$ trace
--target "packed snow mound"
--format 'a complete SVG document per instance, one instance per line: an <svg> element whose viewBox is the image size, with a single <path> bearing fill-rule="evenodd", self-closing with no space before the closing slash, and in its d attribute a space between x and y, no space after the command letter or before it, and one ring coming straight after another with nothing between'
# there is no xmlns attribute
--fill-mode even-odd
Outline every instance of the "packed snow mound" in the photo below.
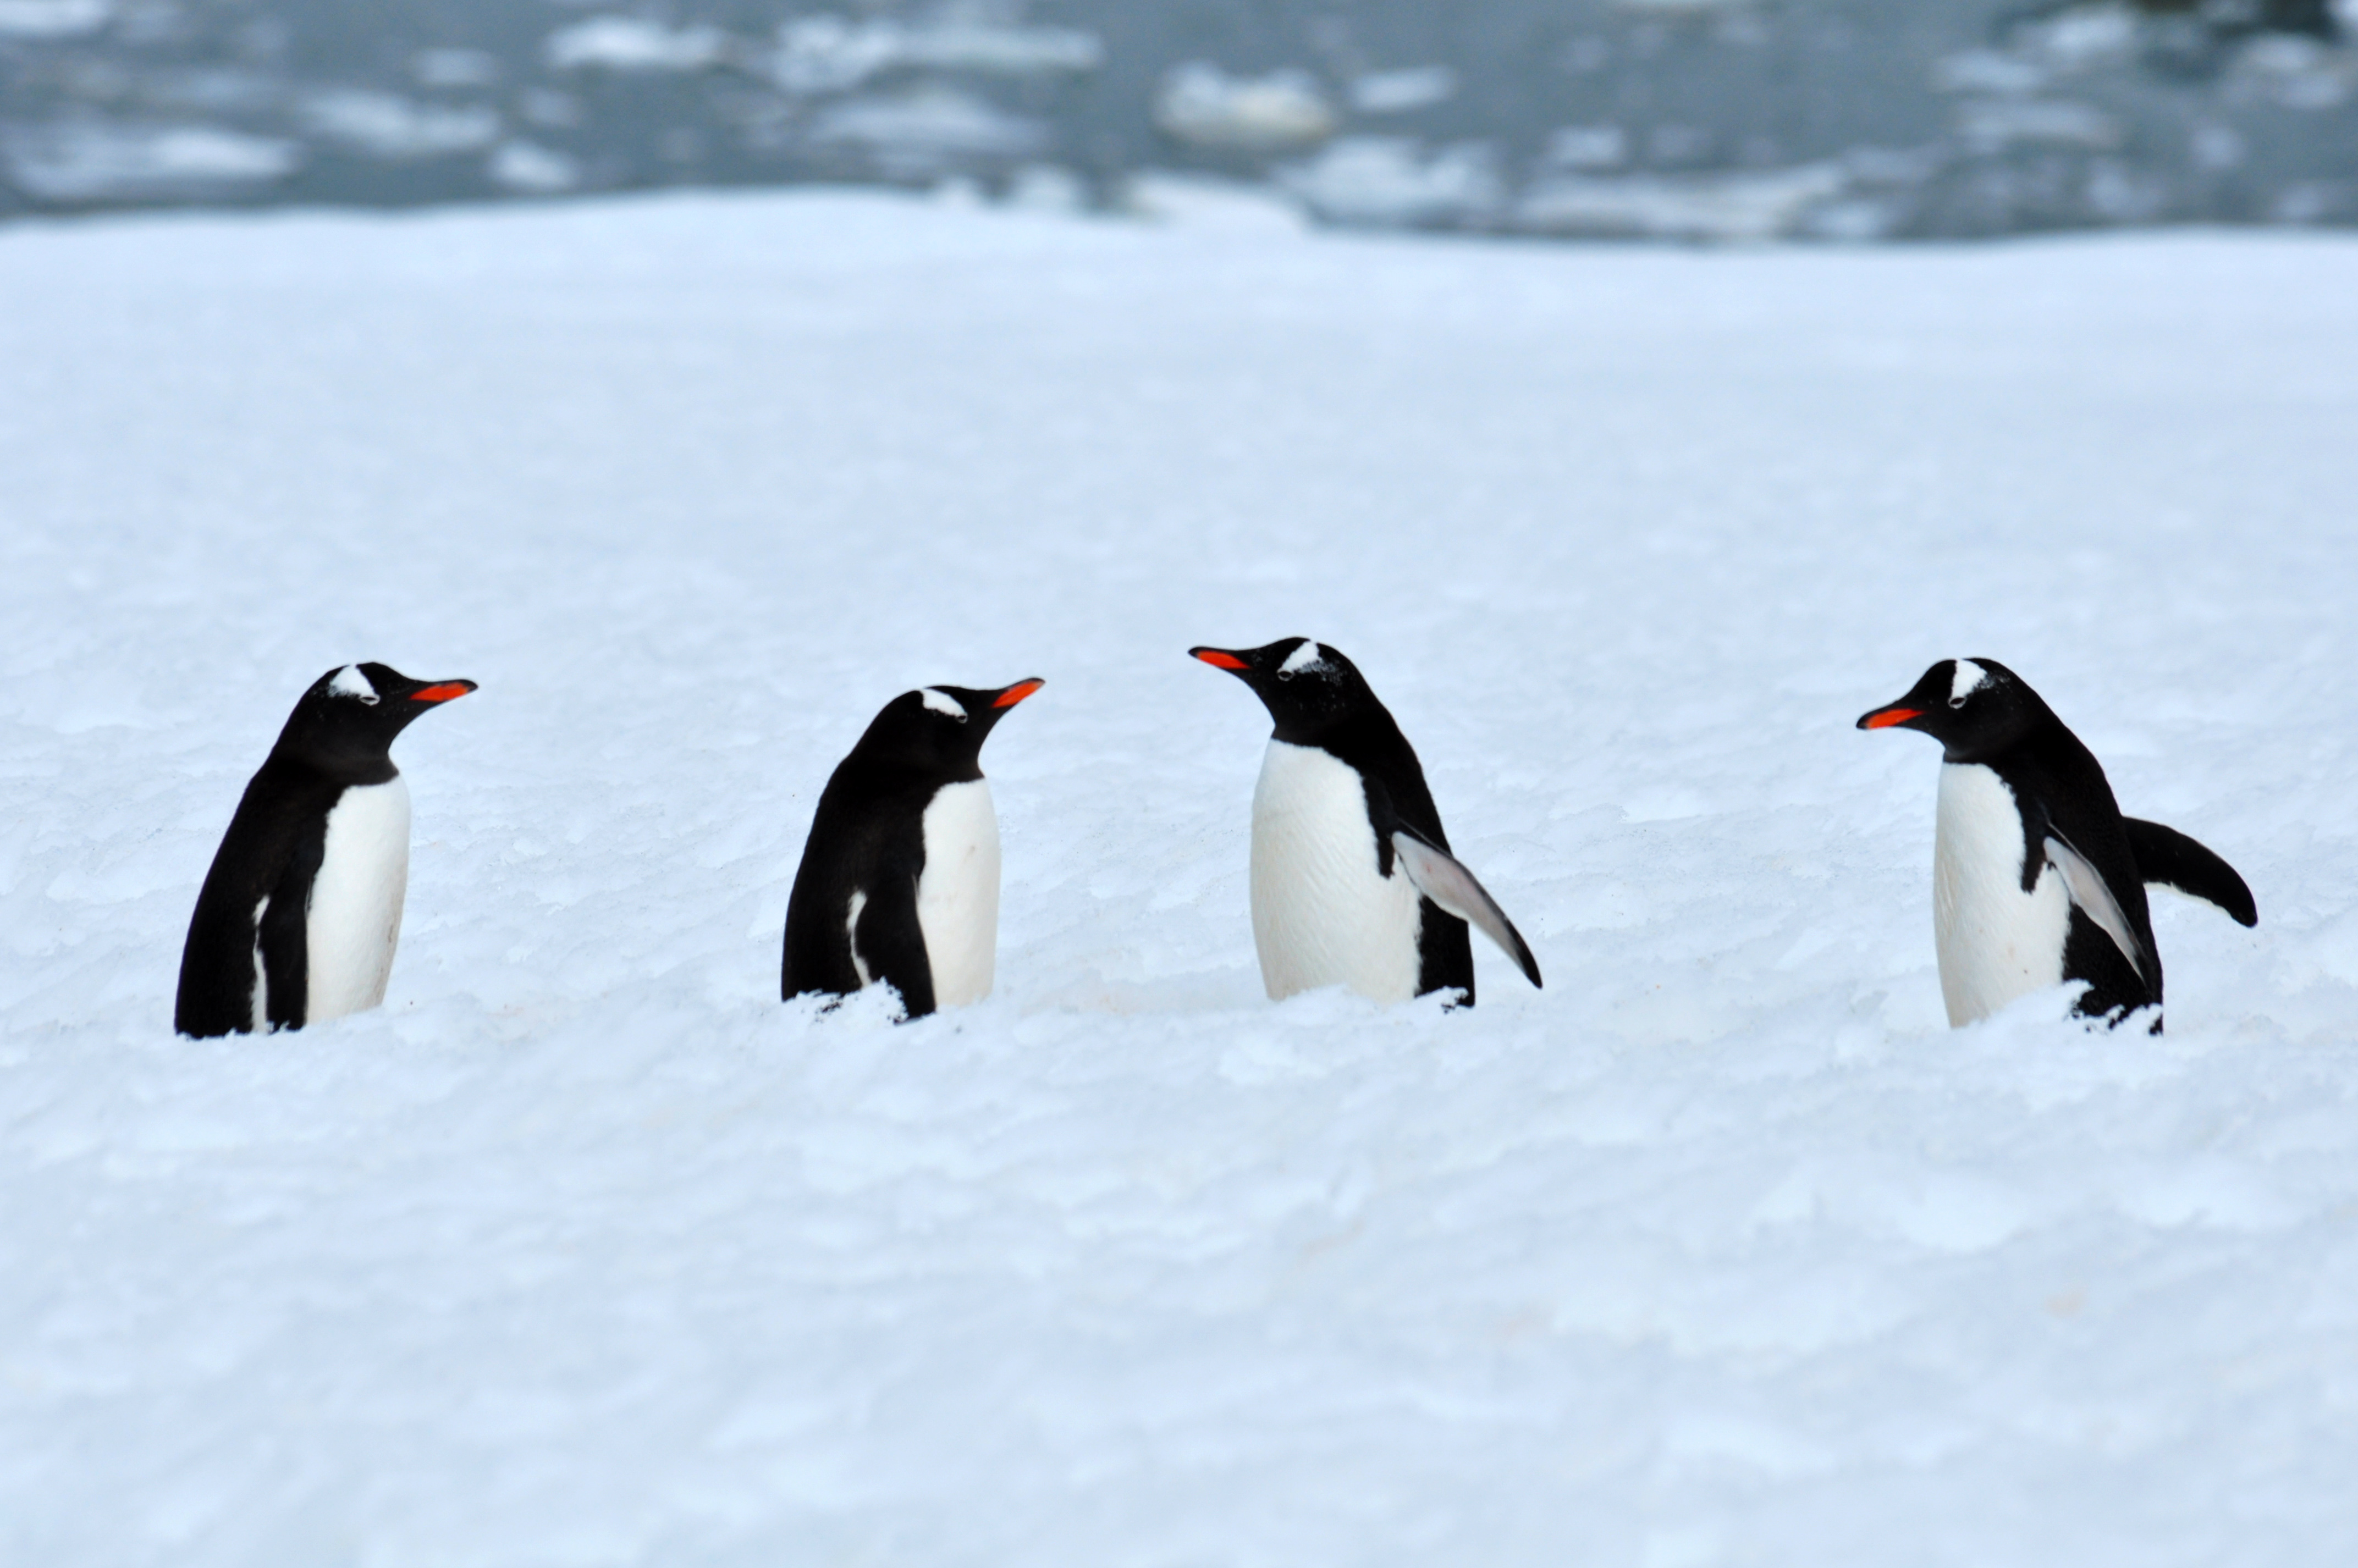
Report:
<svg viewBox="0 0 2358 1568"><path fill-rule="evenodd" d="M670 199L431 216L114 221L0 234L0 1560L53 1564L440 1563L2340 1563L2358 1537L2358 829L2354 243L2210 234L1955 251L1682 254L1309 236L1268 224L1113 224L856 196ZM2160 894L2168 1034L2085 1033L2049 992L1966 1031L1943 1028L1930 922L1934 751L1851 722L1946 655L2003 658L2093 746L2127 810L2194 833L2249 878L2261 925ZM1249 803L1268 723L1247 692L1184 652L1293 634L1347 652L1418 745L1455 848L1532 943L1544 992L1481 945L1477 1008L1260 997L1245 892ZM168 1033L184 922L240 790L308 683L365 658L483 683L398 742L416 811L407 919L385 1006L299 1033L191 1043ZM784 903L818 789L879 706L900 690L1047 677L984 752L1005 839L997 995L901 1028L876 994L828 1012L774 998Z"/></svg>

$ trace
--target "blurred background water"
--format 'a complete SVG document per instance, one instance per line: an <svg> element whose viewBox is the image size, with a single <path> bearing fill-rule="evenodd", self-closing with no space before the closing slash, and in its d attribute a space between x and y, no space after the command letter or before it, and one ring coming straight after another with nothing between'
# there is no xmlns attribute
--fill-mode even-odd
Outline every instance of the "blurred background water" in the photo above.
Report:
<svg viewBox="0 0 2358 1568"><path fill-rule="evenodd" d="M2185 222L2325 224L2358 223L2358 0L0 0L0 215L167 204L341 203L393 206L684 185L880 182L969 190L987 200L1109 210L1144 205L1168 172L1249 182L1331 223L1557 235L1876 240Z"/></svg>

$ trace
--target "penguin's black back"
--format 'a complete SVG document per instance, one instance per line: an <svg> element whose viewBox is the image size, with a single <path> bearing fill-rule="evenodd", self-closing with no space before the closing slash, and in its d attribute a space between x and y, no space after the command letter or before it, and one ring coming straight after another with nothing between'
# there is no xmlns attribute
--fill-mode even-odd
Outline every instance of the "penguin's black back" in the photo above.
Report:
<svg viewBox="0 0 2358 1568"><path fill-rule="evenodd" d="M916 925L915 892L925 867L924 812L946 779L911 766L904 759L874 754L859 747L838 766L822 793L789 899L784 942L781 993L787 999L813 991L845 996L861 989L847 922L855 893L868 895L861 921L861 954L869 958L871 976L894 984L911 1018L934 1011L931 966ZM906 926L914 946L893 941L893 928Z"/></svg>
<svg viewBox="0 0 2358 1568"><path fill-rule="evenodd" d="M298 1028L308 1022L309 968L308 920L313 889L326 852L329 817L350 787L384 784L400 776L388 748L408 724L434 707L477 688L471 680L419 681L374 661L329 670L299 697L268 754L246 787L200 890L186 939L175 1007L175 1029L185 1035L214 1036L253 1029L253 991L257 951L268 987L263 1027ZM255 913L265 897L270 901L257 925Z"/></svg>
<svg viewBox="0 0 2358 1568"><path fill-rule="evenodd" d="M940 685L904 693L885 705L832 774L821 795L789 900L782 955L781 993L786 999L811 992L847 995L862 988L849 923L853 896L865 894L858 926L858 954L873 979L898 989L909 1020L935 1011L938 999L917 905L919 880L925 868L925 814L944 786L981 780L979 750L1000 719L1042 684L1034 677L993 690Z"/></svg>
<svg viewBox="0 0 2358 1568"><path fill-rule="evenodd" d="M1996 773L2013 791L2025 828L2024 889L2028 892L2048 862L2044 841L2050 830L2088 861L2103 879L2151 962L2150 987L2108 934L2074 903L2062 957L2064 979L2088 983L2077 1010L2086 1016L2102 1017L2163 1001L2162 969L2150 922L2149 903L2125 821L2102 765L2084 744L2041 700L2042 714L2014 744L1988 757L1975 759Z"/></svg>
<svg viewBox="0 0 2358 1568"><path fill-rule="evenodd" d="M274 752L246 787L201 887L184 947L174 1019L177 1033L198 1037L218 1036L252 1028L253 978L257 946L267 980L266 1026L287 1028L303 1026L308 986L306 920L312 885L323 860L327 818L348 785ZM257 929L254 913L265 896L271 901Z"/></svg>

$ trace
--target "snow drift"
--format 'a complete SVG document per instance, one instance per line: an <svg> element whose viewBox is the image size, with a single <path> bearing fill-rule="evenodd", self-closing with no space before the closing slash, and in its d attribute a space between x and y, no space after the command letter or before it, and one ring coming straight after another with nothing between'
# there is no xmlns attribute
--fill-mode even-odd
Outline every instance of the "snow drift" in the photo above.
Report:
<svg viewBox="0 0 2358 1568"><path fill-rule="evenodd" d="M2353 243L2198 235L1949 252L1682 254L1305 237L1273 223L1113 225L849 197L691 198L417 218L145 219L0 234L0 1557L63 1563L2338 1563L2358 1540L2358 885ZM2170 1033L2091 1036L2049 994L1964 1032L1943 1028L1929 918L1934 754L1850 722L1944 654L2002 656L2104 759L2125 808L2194 832L2250 877L2261 926L2159 895ZM1348 651L1418 745L1454 842L1531 939L1549 989L1522 987L1487 946L1477 1010L1260 998L1245 894L1248 809L1266 722L1185 647L1296 633ZM476 676L482 691L399 744L416 823L407 925L385 1007L300 1033L198 1043L169 1034L171 985L190 902L241 787L306 682L356 657ZM817 790L870 714L899 688L1048 677L990 753L1006 849L998 993L982 1006L895 1028L873 997L826 1016L773 1000L784 901Z"/></svg>

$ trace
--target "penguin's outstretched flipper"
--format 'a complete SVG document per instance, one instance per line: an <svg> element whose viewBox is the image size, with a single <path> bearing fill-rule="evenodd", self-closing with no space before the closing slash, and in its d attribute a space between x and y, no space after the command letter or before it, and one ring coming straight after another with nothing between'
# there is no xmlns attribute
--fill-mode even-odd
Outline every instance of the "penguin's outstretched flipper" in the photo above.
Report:
<svg viewBox="0 0 2358 1568"><path fill-rule="evenodd" d="M2130 924L2116 897L2094 866L2061 838L2050 832L2043 841L2047 860L2061 871L2071 901L2107 934L2148 988L2153 988L2158 966Z"/></svg>
<svg viewBox="0 0 2358 1568"><path fill-rule="evenodd" d="M1527 944L1503 911L1470 871L1446 852L1437 849L1404 827L1393 831L1392 843L1401 863L1420 892L1446 913L1479 929L1517 964L1536 989L1542 987L1541 972Z"/></svg>
<svg viewBox="0 0 2358 1568"><path fill-rule="evenodd" d="M2140 819L2122 818L2139 874L2146 882L2167 885L2190 896L2213 903L2244 927L2255 926L2258 918L2255 898L2243 878L2222 858L2193 838L2166 826Z"/></svg>

